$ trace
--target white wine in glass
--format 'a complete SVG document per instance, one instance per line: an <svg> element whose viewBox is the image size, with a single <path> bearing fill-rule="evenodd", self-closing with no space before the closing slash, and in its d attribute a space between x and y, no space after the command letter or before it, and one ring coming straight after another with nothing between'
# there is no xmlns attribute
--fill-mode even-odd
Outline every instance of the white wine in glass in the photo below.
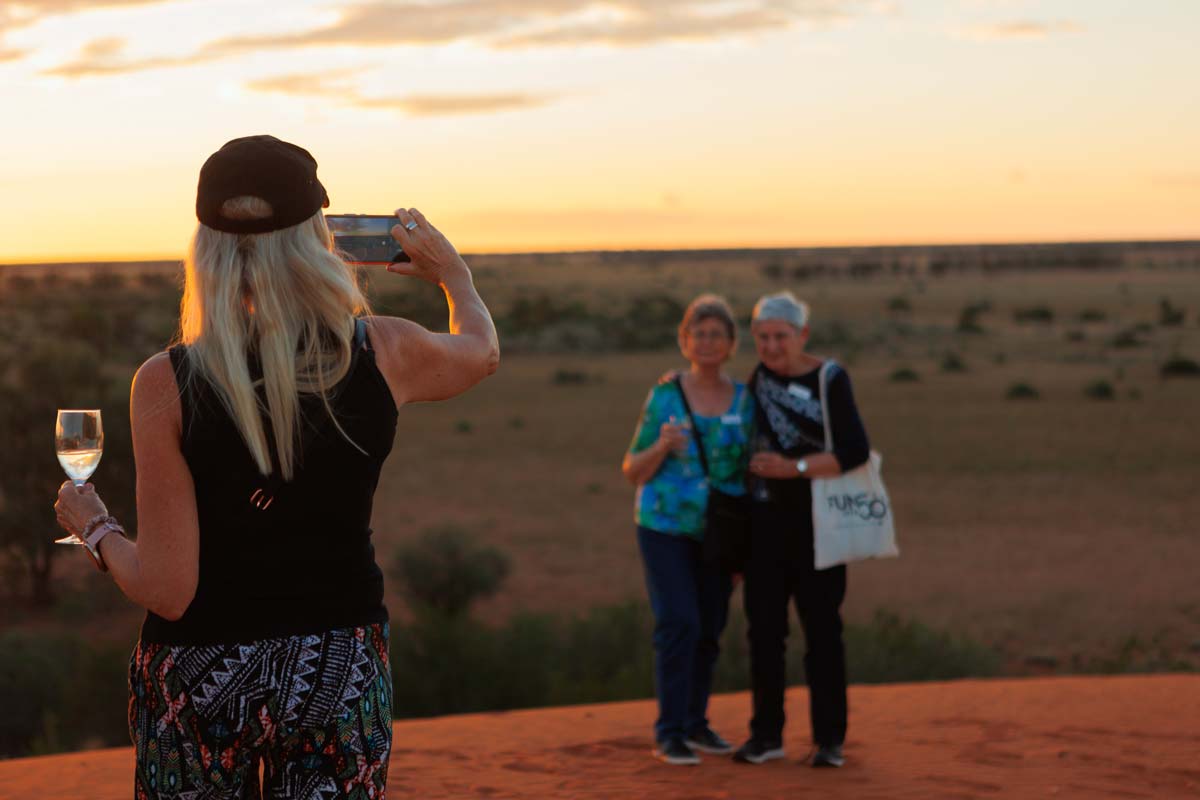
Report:
<svg viewBox="0 0 1200 800"><path fill-rule="evenodd" d="M102 457L104 437L100 410L59 409L57 414L55 441L57 457L65 472L76 486L83 486L95 471ZM84 544L79 538L72 534L54 541L60 544Z"/></svg>

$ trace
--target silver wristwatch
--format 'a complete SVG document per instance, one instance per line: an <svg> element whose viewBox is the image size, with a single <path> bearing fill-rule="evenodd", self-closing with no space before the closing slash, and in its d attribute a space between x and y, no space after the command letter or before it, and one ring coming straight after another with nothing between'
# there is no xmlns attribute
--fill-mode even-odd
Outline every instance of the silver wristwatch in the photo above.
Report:
<svg viewBox="0 0 1200 800"><path fill-rule="evenodd" d="M808 466L807 460L802 458L796 462L796 468L798 472L802 475L807 474Z"/></svg>

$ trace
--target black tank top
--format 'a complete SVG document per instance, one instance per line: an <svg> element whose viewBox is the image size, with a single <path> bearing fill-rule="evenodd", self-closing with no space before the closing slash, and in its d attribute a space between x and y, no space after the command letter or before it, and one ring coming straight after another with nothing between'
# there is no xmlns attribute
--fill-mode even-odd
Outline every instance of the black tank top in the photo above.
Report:
<svg viewBox="0 0 1200 800"><path fill-rule="evenodd" d="M198 375L192 376L184 345L174 346L169 353L182 396L182 451L194 481L199 521L199 581L195 597L182 618L173 622L148 612L141 635L148 642L190 645L239 643L386 622L382 574L375 561L370 524L373 496L383 463L392 448L397 416L394 400L376 363L361 320L356 323L354 358L349 372L330 395L330 403L344 432L367 453L362 453L335 428L318 395L301 395L300 445L293 480L286 483L275 475L264 479L214 388Z"/></svg>

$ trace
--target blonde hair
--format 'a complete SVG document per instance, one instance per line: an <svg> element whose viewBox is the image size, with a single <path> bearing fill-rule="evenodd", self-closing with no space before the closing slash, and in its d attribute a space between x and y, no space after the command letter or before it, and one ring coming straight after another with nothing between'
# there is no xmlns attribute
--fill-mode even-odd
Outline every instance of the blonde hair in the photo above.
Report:
<svg viewBox="0 0 1200 800"><path fill-rule="evenodd" d="M234 422L262 475L270 475L273 470L272 448L284 480L291 480L296 468L301 393L317 393L340 433L350 440L332 413L328 393L349 372L355 317L368 309L353 268L332 252L332 240L320 210L309 219L286 229L258 234L225 233L200 224L194 233L185 262L185 283L180 312L180 341L186 345L191 372L211 383ZM272 215L271 205L256 196L228 199L220 212L231 219L256 219ZM257 354L262 370L261 380L252 379L247 356ZM263 423L264 413L270 423L272 447Z"/></svg>

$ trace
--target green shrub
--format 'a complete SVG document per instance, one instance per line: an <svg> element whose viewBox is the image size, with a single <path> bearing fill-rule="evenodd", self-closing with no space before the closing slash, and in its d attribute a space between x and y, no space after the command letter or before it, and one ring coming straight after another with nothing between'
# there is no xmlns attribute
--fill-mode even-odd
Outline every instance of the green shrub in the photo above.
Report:
<svg viewBox="0 0 1200 800"><path fill-rule="evenodd" d="M1137 636L1129 636L1114 646L1111 653L1100 656L1082 657L1077 654L1073 657L1071 667L1073 672L1088 674L1122 674L1168 672L1194 672L1195 668L1191 662L1166 644L1161 635L1156 635L1147 640Z"/></svg>
<svg viewBox="0 0 1200 800"><path fill-rule="evenodd" d="M1165 327L1174 327L1181 326L1185 320L1185 310L1173 306L1167 298L1161 298L1159 309L1160 310L1159 325Z"/></svg>
<svg viewBox="0 0 1200 800"><path fill-rule="evenodd" d="M0 754L11 756L27 754L32 741L42 732L43 719L60 705L58 696L67 681L69 665L75 660L75 650L67 641L38 638L32 635L13 632L0 636L0 696L4 702L4 712L0 716Z"/></svg>
<svg viewBox="0 0 1200 800"><path fill-rule="evenodd" d="M559 368L552 374L551 383L557 386L564 386L585 385L590 382L590 377L587 373L582 371L563 368Z"/></svg>
<svg viewBox="0 0 1200 800"><path fill-rule="evenodd" d="M1039 398L1039 392L1032 386L1023 382L1018 382L1011 385L1005 394L1008 400L1030 400Z"/></svg>
<svg viewBox="0 0 1200 800"><path fill-rule="evenodd" d="M0 635L0 751L0 757L44 754L84 746L113 746L129 743L125 711L128 652L112 646L91 647L76 635L51 635L11 631Z"/></svg>
<svg viewBox="0 0 1200 800"><path fill-rule="evenodd" d="M960 313L956 329L959 333L974 334L982 334L984 330L978 319L984 310L977 304L972 304L962 309Z"/></svg>
<svg viewBox="0 0 1200 800"><path fill-rule="evenodd" d="M671 344L676 341L677 327L685 309L684 305L672 296L664 293L655 293L636 297L626 312L606 319L603 328L604 340L623 350L653 349Z"/></svg>
<svg viewBox="0 0 1200 800"><path fill-rule="evenodd" d="M810 334L809 345L814 348L826 348L846 350L855 346L857 341L848 325L839 319L833 319L816 323L810 326Z"/></svg>
<svg viewBox="0 0 1200 800"><path fill-rule="evenodd" d="M1144 344L1136 329L1125 329L1118 332L1109 343L1111 347L1121 349L1140 347Z"/></svg>
<svg viewBox="0 0 1200 800"><path fill-rule="evenodd" d="M147 271L138 275L137 280L139 288L151 292L178 292L181 288L181 281L177 276L163 272L153 272Z"/></svg>
<svg viewBox="0 0 1200 800"><path fill-rule="evenodd" d="M778 281L783 277L785 269L783 264L775 261L763 264L759 269L763 277L772 281Z"/></svg>
<svg viewBox="0 0 1200 800"><path fill-rule="evenodd" d="M103 268L97 269L93 268L88 283L89 289L97 293L116 293L125 289L127 282L126 277L118 271Z"/></svg>
<svg viewBox="0 0 1200 800"><path fill-rule="evenodd" d="M448 329L448 313L445 298L437 287L422 281L405 281L403 292L392 290L370 291L371 302L375 312L382 315L403 317L415 322L432 331L444 331ZM381 286L389 286L386 282Z"/></svg>
<svg viewBox="0 0 1200 800"><path fill-rule="evenodd" d="M941 371L951 373L959 373L967 371L966 365L962 358L957 353L949 352L942 359L940 367Z"/></svg>
<svg viewBox="0 0 1200 800"><path fill-rule="evenodd" d="M1023 323L1034 323L1046 324L1054 322L1054 313L1052 309L1043 305L1038 305L1029 307L1016 309L1013 313L1014 322Z"/></svg>
<svg viewBox="0 0 1200 800"><path fill-rule="evenodd" d="M468 618L422 613L411 625L393 628L391 660L395 685L392 710L397 718L477 711L649 698L653 696L653 620L645 601L633 601L564 618L541 614L517 614L505 625L490 628ZM893 614L880 612L867 624L847 624L845 634L849 679L861 683L931 680L989 676L996 673L999 659L991 649L965 638L954 636ZM735 612L728 621L714 677L714 691L741 691L751 685L745 618ZM797 631L788 639L787 680L790 685L804 682L804 637Z"/></svg>
<svg viewBox="0 0 1200 800"><path fill-rule="evenodd" d="M469 420L459 420L455 423L454 428L455 432L461 434L468 434L472 432L473 426Z"/></svg>
<svg viewBox="0 0 1200 800"><path fill-rule="evenodd" d="M999 658L994 651L969 639L934 630L914 620L906 620L894 614L878 610L871 622L865 625L848 625L845 631L848 677L852 683L872 683L940 680L995 675L999 667Z"/></svg>
<svg viewBox="0 0 1200 800"><path fill-rule="evenodd" d="M1079 329L1071 329L1066 332L1065 337L1066 341L1076 343L1086 341L1086 335L1084 331Z"/></svg>
<svg viewBox="0 0 1200 800"><path fill-rule="evenodd" d="M653 696L653 619L645 601L633 601L567 617L521 613L502 626L488 627L463 616L449 616L426 609L408 626L393 626L392 659L395 688L393 707L397 717L647 698ZM881 612L867 625L848 624L845 635L851 681L864 682L944 679L995 674L997 661L992 651L976 643L933 630L917 622ZM745 690L751 682L744 616L732 614L725 631L714 678L715 691ZM789 638L787 682L803 683L804 638L797 634Z"/></svg>
<svg viewBox="0 0 1200 800"><path fill-rule="evenodd" d="M1176 377L1200 377L1200 365L1194 360L1179 356L1174 356L1166 362L1160 368L1160 374L1163 378Z"/></svg>
<svg viewBox="0 0 1200 800"><path fill-rule="evenodd" d="M1104 380L1098 380L1086 386L1084 390L1085 397L1096 400L1110 400L1115 399L1116 393L1112 384Z"/></svg>
<svg viewBox="0 0 1200 800"><path fill-rule="evenodd" d="M414 608L429 610L448 617L463 616L476 600L493 595L498 590L509 573L510 563L507 555L498 549L478 543L474 536L462 529L452 526L427 529L416 542L404 544L395 556L389 573L399 584L401 594Z"/></svg>
<svg viewBox="0 0 1200 800"><path fill-rule="evenodd" d="M887 310L891 312L912 312L912 307L910 301L906 298L902 296L895 296L890 298L887 304Z"/></svg>
<svg viewBox="0 0 1200 800"><path fill-rule="evenodd" d="M1106 312L1102 310L1093 308L1083 309L1079 314L1077 318L1080 323L1094 323L1106 321L1108 316Z"/></svg>
<svg viewBox="0 0 1200 800"><path fill-rule="evenodd" d="M550 682L552 689L550 700L554 703L573 703L631 699L653 696L653 620L645 602L631 601L622 604L594 609L583 615L571 617L559 626L558 652L551 660L556 666Z"/></svg>
<svg viewBox="0 0 1200 800"><path fill-rule="evenodd" d="M905 367L893 371L889 377L889 381L897 383L918 382L920 379L919 375L915 370Z"/></svg>

